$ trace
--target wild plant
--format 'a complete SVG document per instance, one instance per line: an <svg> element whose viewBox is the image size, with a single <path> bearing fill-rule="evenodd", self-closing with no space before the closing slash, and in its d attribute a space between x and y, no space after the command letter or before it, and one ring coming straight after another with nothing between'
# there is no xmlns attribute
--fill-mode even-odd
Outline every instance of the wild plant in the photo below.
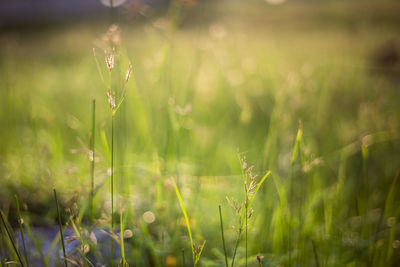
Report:
<svg viewBox="0 0 400 267"><path fill-rule="evenodd" d="M62 227L61 216L56 190L55 188L54 191L54 196L56 205L58 220L60 234L60 238L62 246L63 251L63 255L65 267L69 266L68 265L67 261L66 248L65 250L64 236Z"/></svg>
<svg viewBox="0 0 400 267"><path fill-rule="evenodd" d="M203 250L206 243L206 239L201 245L196 246L194 242L193 241L192 233L188 216L179 190L174 180L172 179L173 184L181 209L184 216L190 241L190 242L192 253L193 266L195 267L197 266L201 256ZM183 262L184 260L184 250L183 253Z"/></svg>
<svg viewBox="0 0 400 267"><path fill-rule="evenodd" d="M21 237L23 245L24 252L25 258L26 263L27 267L29 267L29 262L28 255L26 247L24 234L23 227L23 223L24 223L23 219L21 215L20 209L19 200L17 195L15 195L16 208L18 217L18 223Z"/></svg>
<svg viewBox="0 0 400 267"><path fill-rule="evenodd" d="M265 175L257 182L257 175L253 174L254 166L248 166L247 162L245 157L238 154L241 165L242 172L242 176L244 181L244 196L245 198L243 203L240 203L236 200L232 198L231 199L227 198L229 203L237 215L239 220L239 224L237 228L237 236L234 249L231 265L233 267L235 262L236 255L242 233L245 232L245 266L247 266L248 254L248 220L252 217L254 210L250 207L253 201L256 194L261 186L270 174L272 172L267 171Z"/></svg>
<svg viewBox="0 0 400 267"><path fill-rule="evenodd" d="M111 206L111 235L114 236L114 220L113 216L114 212L114 154L115 116L126 96L126 86L132 73L132 65L130 62L125 76L123 77L122 88L115 88L113 85L113 74L118 60L119 30L118 25L111 25L108 31L104 36L111 47L104 51L106 68L108 75L108 83L106 84L102 70L96 56L95 49L93 49L94 56L101 79L106 89L106 95L110 107L111 117L111 150L110 169L111 173L110 182ZM113 264L114 238L111 238L111 267Z"/></svg>
<svg viewBox="0 0 400 267"><path fill-rule="evenodd" d="M10 230L7 224L7 222L4 214L3 211L0 210L0 215L3 227L4 228L11 243L15 253L21 266L24 267L25 265L21 255L20 254L17 247L16 242L13 235L12 230Z"/></svg>

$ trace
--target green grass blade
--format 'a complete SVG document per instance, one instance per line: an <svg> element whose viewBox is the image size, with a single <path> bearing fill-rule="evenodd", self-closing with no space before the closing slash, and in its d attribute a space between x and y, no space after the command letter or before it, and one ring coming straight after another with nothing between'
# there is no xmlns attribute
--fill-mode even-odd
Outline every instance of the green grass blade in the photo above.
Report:
<svg viewBox="0 0 400 267"><path fill-rule="evenodd" d="M197 254L195 256L195 261L194 266L196 267L200 259L201 255L206 243L206 239L201 246Z"/></svg>
<svg viewBox="0 0 400 267"><path fill-rule="evenodd" d="M23 224L23 220L21 216L19 202L18 197L19 196L15 195L16 206L18 218L19 227L22 240L24 252L26 262L27 266L28 267L29 267L29 263L28 256L26 248L25 239L22 224Z"/></svg>
<svg viewBox="0 0 400 267"><path fill-rule="evenodd" d="M242 218L241 227L241 229L243 229L245 222L245 218L247 217L247 213L249 209L250 208L255 196L259 189L267 178L268 178L271 173L271 171L268 171L262 178L254 190L254 192L250 198L249 201L247 208L247 211L245 208L245 212L244 216L246 216Z"/></svg>
<svg viewBox="0 0 400 267"><path fill-rule="evenodd" d="M96 101L94 98L92 101L92 127L90 147L91 153L90 157L91 163L90 176L91 174L91 187L89 203L89 212L90 222L93 223L93 208L94 188L94 180L95 160L95 111Z"/></svg>
<svg viewBox="0 0 400 267"><path fill-rule="evenodd" d="M88 266L88 262L86 258L85 251L85 244L82 236L78 228L72 218L70 219L71 223L71 224L81 244L81 250L84 266L86 267Z"/></svg>
<svg viewBox="0 0 400 267"><path fill-rule="evenodd" d="M225 239L224 235L223 222L222 216L221 205L219 205L219 209L220 223L221 233L223 245L225 260L225 266L228 267L227 251L226 250Z"/></svg>
<svg viewBox="0 0 400 267"><path fill-rule="evenodd" d="M111 137L111 177L110 184L111 182L110 188L111 192L111 251L110 255L111 265L113 267L113 251L114 242L113 238L114 234L114 216L113 218L114 210L114 117L112 114Z"/></svg>
<svg viewBox="0 0 400 267"><path fill-rule="evenodd" d="M127 265L126 262L125 254L124 241L124 226L123 213L121 210L120 215L120 245L122 261L122 267L125 267Z"/></svg>
<svg viewBox="0 0 400 267"><path fill-rule="evenodd" d="M22 260L22 258L16 246L15 242L12 237L11 235L11 231L9 230L5 220L5 217L2 211L0 209L0 214L1 220L3 224L4 228L5 229L10 240L14 250L22 267L24 267L25 266Z"/></svg>
<svg viewBox="0 0 400 267"><path fill-rule="evenodd" d="M43 265L44 267L48 267L49 265L47 259L44 254L41 247L41 243L40 242L36 236L32 231L29 224L28 219L26 222L25 220L26 229L28 233L28 234L32 239L43 263Z"/></svg>
<svg viewBox="0 0 400 267"><path fill-rule="evenodd" d="M191 245L192 252L193 262L196 262L195 254L194 249L193 241L190 224L189 221L187 214L181 195L177 186L174 180L175 179L172 179L173 185L177 196L185 219L189 236Z"/></svg>
<svg viewBox="0 0 400 267"><path fill-rule="evenodd" d="M239 243L242 231L242 228L240 228L238 234L235 244L234 252L233 255L231 265L231 267L235 266L234 265L235 259L237 252L237 250Z"/></svg>
<svg viewBox="0 0 400 267"><path fill-rule="evenodd" d="M107 140L107 139L104 129L102 129L100 133L102 142L106 153L107 158L110 163L111 160L111 155Z"/></svg>
<svg viewBox="0 0 400 267"><path fill-rule="evenodd" d="M60 235L61 242L63 251L64 261L65 267L67 267L67 259L65 246L64 241L64 237L62 229L61 217L61 213L60 213L58 200L56 190L57 189L53 189L54 195L57 211L58 220Z"/></svg>
<svg viewBox="0 0 400 267"><path fill-rule="evenodd" d="M302 139L302 135L303 133L301 124L300 123L297 133L295 143L293 150L293 151L291 159L291 164L294 164L296 162L300 147L300 144Z"/></svg>

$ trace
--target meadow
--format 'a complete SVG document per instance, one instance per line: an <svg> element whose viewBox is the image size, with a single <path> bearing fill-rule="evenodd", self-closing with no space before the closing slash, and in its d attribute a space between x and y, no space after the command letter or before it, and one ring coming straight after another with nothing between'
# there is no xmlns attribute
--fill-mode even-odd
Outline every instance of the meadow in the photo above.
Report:
<svg viewBox="0 0 400 267"><path fill-rule="evenodd" d="M378 66L375 59L386 43L400 37L400 2L391 0L343 1L289 1L281 5L252 1L208 1L189 7L173 1L169 8L132 20L117 17L53 26L49 25L0 31L0 207L5 219L0 228L0 265L64 266L62 244L56 230L51 240L51 249L42 252L39 245L46 243L44 231L60 226L66 237L68 266L287 266L398 266L400 262L400 180L400 65ZM20 238L19 225L28 239L35 243L25 256ZM16 237L11 242L7 232L14 228ZM114 261L110 254L113 239ZM110 238L111 223L115 234Z"/></svg>

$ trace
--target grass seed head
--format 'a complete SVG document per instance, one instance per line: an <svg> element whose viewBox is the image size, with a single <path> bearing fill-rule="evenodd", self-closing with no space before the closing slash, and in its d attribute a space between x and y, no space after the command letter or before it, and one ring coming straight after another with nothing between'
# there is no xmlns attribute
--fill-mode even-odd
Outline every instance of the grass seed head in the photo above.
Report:
<svg viewBox="0 0 400 267"><path fill-rule="evenodd" d="M109 69L110 73L114 67L114 57L115 59L114 53L115 55L114 48L112 52L112 53L108 55L107 54L105 51L105 60L107 67Z"/></svg>
<svg viewBox="0 0 400 267"><path fill-rule="evenodd" d="M110 91L107 91L107 95L108 101L110 105L111 110L114 111L116 107L115 101L115 97L113 96L112 95Z"/></svg>
<svg viewBox="0 0 400 267"><path fill-rule="evenodd" d="M125 80L127 83L129 79L132 71L132 64L130 62L125 78Z"/></svg>

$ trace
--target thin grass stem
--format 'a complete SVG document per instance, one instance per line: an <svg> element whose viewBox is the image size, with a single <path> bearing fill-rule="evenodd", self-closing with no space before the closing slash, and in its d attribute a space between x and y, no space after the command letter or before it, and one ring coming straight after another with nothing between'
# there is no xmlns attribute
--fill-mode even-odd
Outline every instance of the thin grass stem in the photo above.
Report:
<svg viewBox="0 0 400 267"><path fill-rule="evenodd" d="M54 196L56 204L57 212L58 216L58 220L60 235L61 242L63 251L64 261L65 267L67 267L68 266L67 261L66 251L64 241L64 237L62 228L61 217L58 200L57 196L56 189L53 189L54 193Z"/></svg>
<svg viewBox="0 0 400 267"><path fill-rule="evenodd" d="M111 267L113 267L113 249L114 243L113 239L114 231L114 220L113 216L114 212L114 116L112 115L111 135L111 252L110 257L111 263Z"/></svg>
<svg viewBox="0 0 400 267"><path fill-rule="evenodd" d="M239 231L235 245L234 251L232 259L231 266L232 267L234 266L235 259L237 252L237 250L239 243L242 231L242 228L240 228Z"/></svg>
<svg viewBox="0 0 400 267"><path fill-rule="evenodd" d="M27 266L28 267L29 267L29 263L27 251L26 247L24 234L22 224L23 224L23 220L21 216L19 202L18 197L19 196L15 195L16 207L18 216L18 220L20 232L22 240L24 252L26 262Z"/></svg>
<svg viewBox="0 0 400 267"><path fill-rule="evenodd" d="M125 267L127 265L126 262L125 254L124 241L124 228L123 213L121 209L120 216L120 245L121 249L122 263L122 267Z"/></svg>
<svg viewBox="0 0 400 267"><path fill-rule="evenodd" d="M80 232L78 227L74 222L72 217L70 218L71 224L81 244L81 250L83 262L85 267L88 267L88 261L86 257L86 253L85 249L86 245Z"/></svg>
<svg viewBox="0 0 400 267"><path fill-rule="evenodd" d="M44 267L49 267L49 265L46 257L43 252L41 244L39 240L36 236L31 229L30 225L29 224L29 220L26 220L25 225L25 229L26 229L28 234L31 238L33 241L41 259Z"/></svg>
<svg viewBox="0 0 400 267"><path fill-rule="evenodd" d="M196 261L194 247L193 241L190 224L189 221L186 210L184 206L184 204L178 188L174 180L172 179L175 190L177 196L185 219L188 232L191 245L193 261L195 263Z"/></svg>
<svg viewBox="0 0 400 267"><path fill-rule="evenodd" d="M15 242L12 237L11 234L11 233L7 226L5 219L5 217L2 211L0 209L0 215L5 231L6 229L7 234L15 252L22 267L24 267L25 266L22 260L22 258L16 246Z"/></svg>
<svg viewBox="0 0 400 267"><path fill-rule="evenodd" d="M224 235L223 222L222 216L221 205L219 205L219 209L220 223L221 233L223 246L225 259L225 266L228 267L227 251L226 250L225 239Z"/></svg>
<svg viewBox="0 0 400 267"><path fill-rule="evenodd" d="M92 126L91 139L90 146L91 152L90 150L91 156L90 154L91 165L91 169L90 173L91 177L91 189L90 193L89 212L90 222L92 225L93 221L93 208L94 188L94 180L95 160L95 147L94 149L95 143L95 109L96 101L94 98L92 101Z"/></svg>
<svg viewBox="0 0 400 267"><path fill-rule="evenodd" d="M245 266L247 267L248 265L247 259L248 257L248 206L246 206L245 224ZM247 195L246 198L247 200Z"/></svg>

